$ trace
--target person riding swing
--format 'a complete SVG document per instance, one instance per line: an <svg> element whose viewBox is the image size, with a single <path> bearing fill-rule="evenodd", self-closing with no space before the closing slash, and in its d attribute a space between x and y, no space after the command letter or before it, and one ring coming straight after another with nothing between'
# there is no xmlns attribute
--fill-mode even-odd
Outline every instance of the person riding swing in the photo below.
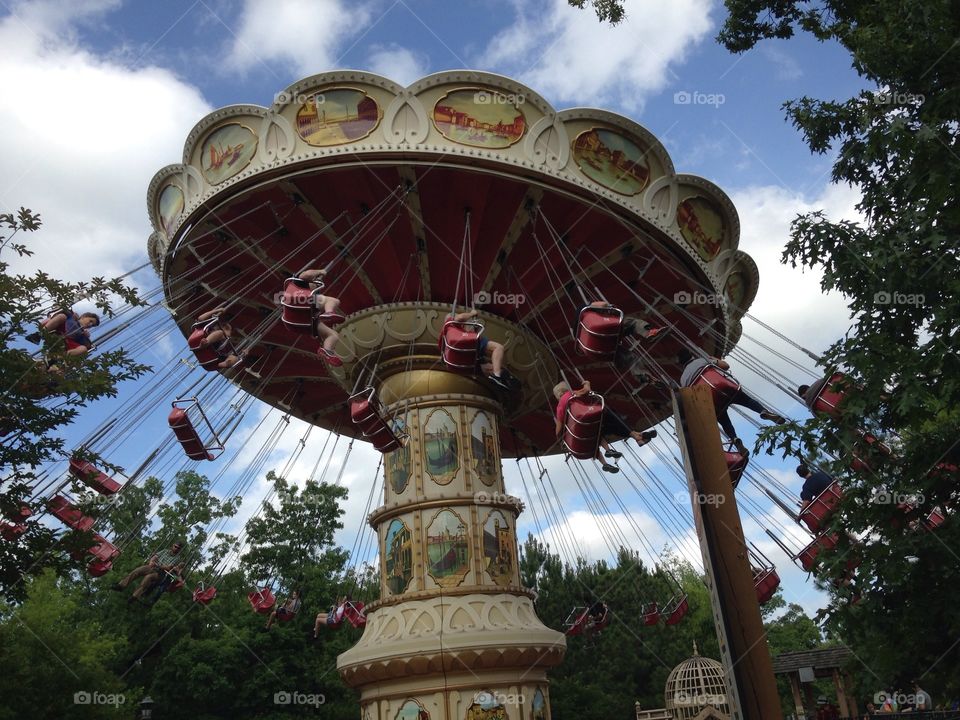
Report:
<svg viewBox="0 0 960 720"><path fill-rule="evenodd" d="M334 367L342 367L343 361L333 350L341 337L330 325L343 321L344 317L341 307L341 302L337 297L321 294L317 290L312 298L317 313L315 321L316 335L322 339L322 344L317 351L318 356L326 363ZM297 280L319 289L323 287L323 279L326 275L326 269L308 269L298 273Z"/></svg>
<svg viewBox="0 0 960 720"><path fill-rule="evenodd" d="M111 586L112 591L124 591L134 579L143 578L128 600L128 604L139 600L144 594L148 590L161 579L161 572L173 572L176 567L182 565L182 559L179 557L183 547L182 543L178 541L173 544L169 550L162 550L150 557L147 563L132 570L125 578Z"/></svg>
<svg viewBox="0 0 960 720"><path fill-rule="evenodd" d="M281 622L293 619L298 613L302 603L299 590L293 590L285 602L281 606L270 613L265 627L266 631L270 629L274 622L281 621Z"/></svg>

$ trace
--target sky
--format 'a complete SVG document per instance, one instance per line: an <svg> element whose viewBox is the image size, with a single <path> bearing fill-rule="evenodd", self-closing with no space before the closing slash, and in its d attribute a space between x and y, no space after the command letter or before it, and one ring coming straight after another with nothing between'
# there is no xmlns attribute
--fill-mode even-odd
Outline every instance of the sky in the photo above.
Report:
<svg viewBox="0 0 960 720"><path fill-rule="evenodd" d="M455 3L427 0L182 0L154 3L115 0L0 2L0 73L6 90L0 96L0 208L7 212L23 205L43 214L44 228L30 243L37 255L16 265L21 271L37 267L65 280L118 275L146 262L146 242L150 232L145 200L148 183L158 168L181 160L184 142L193 125L215 108L244 102L270 106L275 94L305 76L343 68L371 70L405 85L432 72L470 67L511 76L537 90L557 108L598 107L621 113L646 127L664 143L678 171L703 176L727 191L740 214L740 248L752 255L760 268L761 286L750 312L815 354L844 333L850 321L842 298L821 293L818 273L785 267L779 258L796 214L823 208L831 219L856 219L857 190L830 183L831 155L811 155L798 131L784 118L783 102L804 96L842 100L864 89L843 49L804 38L764 42L747 54L733 56L714 41L726 11L717 0L627 0L627 19L615 29L599 23L591 11L572 10L564 0L465 0ZM564 523L587 557L609 555L602 533L560 458L549 463L566 516ZM377 453L358 443L342 477L351 494L339 540L350 548L362 526ZM746 518L745 531L779 567L786 599L814 613L826 597L781 553L752 518ZM813 368L813 361L746 319L743 347L791 377L810 379L764 349L767 344ZM680 532L663 526L638 497L624 495L625 506L654 548L676 544ZM744 383L789 416L803 416L803 407L761 380L734 358L732 367ZM304 427L293 422L265 466L281 468L296 449ZM800 485L791 464L763 457L756 461L795 492ZM298 458L290 478L306 477L316 458L316 449ZM241 519L255 509L266 485L255 481L245 500ZM507 492L525 495L514 465L505 465ZM234 449L238 466L253 459L258 444L249 441ZM77 437L89 433L99 416L93 411L69 431ZM268 410L257 405L242 427L249 432ZM162 360L183 349L168 343L151 353ZM536 529L528 511L519 519L519 536ZM156 286L156 279L144 271L132 279L143 287ZM680 495L676 511L690 515L688 500ZM686 554L698 561L687 531ZM649 447L642 456L657 464ZM134 462L121 451L118 462Z"/></svg>

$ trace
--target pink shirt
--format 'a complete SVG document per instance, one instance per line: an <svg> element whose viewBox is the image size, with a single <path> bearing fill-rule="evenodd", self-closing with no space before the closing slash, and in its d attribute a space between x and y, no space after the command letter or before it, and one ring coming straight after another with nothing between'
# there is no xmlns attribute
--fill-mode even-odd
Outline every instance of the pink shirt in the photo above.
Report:
<svg viewBox="0 0 960 720"><path fill-rule="evenodd" d="M566 391L561 397L558 402L556 413L556 419L563 423L568 405L573 396L573 391Z"/></svg>

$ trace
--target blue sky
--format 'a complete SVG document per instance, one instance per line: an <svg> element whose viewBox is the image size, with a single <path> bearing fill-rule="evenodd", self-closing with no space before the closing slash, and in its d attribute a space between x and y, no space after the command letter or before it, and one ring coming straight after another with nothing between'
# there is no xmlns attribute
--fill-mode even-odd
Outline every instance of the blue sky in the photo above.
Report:
<svg viewBox="0 0 960 720"><path fill-rule="evenodd" d="M149 229L144 199L149 180L158 168L180 160L183 142L193 124L214 108L234 103L270 104L275 94L304 76L338 68L369 69L405 84L431 72L468 67L504 73L530 85L557 107L594 106L619 112L641 123L664 142L678 171L702 175L729 193L741 216L741 246L760 266L761 289L751 311L812 351L821 350L847 328L843 299L821 295L817 275L786 269L777 262L792 218L798 213L825 207L832 218L855 218L856 191L829 185L830 157L811 156L797 131L785 121L782 102L805 95L842 100L863 88L842 48L804 38L765 43L743 56L732 56L714 41L725 10L712 0L628 1L628 19L619 29L600 25L591 11L572 11L563 0L490 0L486 2L299 0L178 0L165 3L47 0L0 4L0 71L8 88L0 100L0 154L6 165L0 184L0 206L9 210L23 205L42 211L46 226L36 241L37 256L26 263L70 279L123 272L143 262ZM344 478L352 493L343 543L350 545L361 521L376 454L363 447ZM571 479L560 484L569 525L593 557L605 554L599 531L590 529ZM824 597L779 555L787 598L814 611ZM786 413L799 416L803 409L734 361L734 368L746 383ZM767 334L747 320L744 346L778 368L783 365L751 340ZM634 498L625 500L657 542L669 540ZM266 467L281 467L301 435L291 431ZM792 466L765 458L760 461L786 483L797 486ZM147 362L172 357L183 350L173 336ZM101 415L99 409L79 422L72 435L86 435ZM252 510L264 488L256 483L245 507ZM135 464L138 455L123 450L117 462ZM520 491L513 469L508 472L508 489ZM135 279L147 288L157 281L143 273ZM521 531L533 527L528 513L521 518ZM759 529L748 521L747 531L762 541ZM555 478L565 472L561 462L555 462ZM148 421L163 423L161 411Z"/></svg>

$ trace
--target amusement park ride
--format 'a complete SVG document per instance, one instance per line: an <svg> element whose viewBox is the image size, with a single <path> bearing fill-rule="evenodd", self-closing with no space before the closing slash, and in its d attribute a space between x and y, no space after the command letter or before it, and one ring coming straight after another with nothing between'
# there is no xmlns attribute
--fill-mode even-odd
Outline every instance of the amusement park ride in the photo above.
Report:
<svg viewBox="0 0 960 720"><path fill-rule="evenodd" d="M745 543L733 489L749 469L741 444L721 445L715 411L735 400L740 384L715 364L707 364L687 387L679 388L682 350L720 359L734 349L760 280L754 261L738 248L738 214L724 192L703 178L677 173L663 145L648 130L617 114L584 108L557 111L531 89L504 77L469 70L434 74L405 87L370 73L343 71L307 77L279 94L274 106L234 105L213 112L192 128L180 163L160 169L148 187L150 261L161 279L164 299L198 365L210 378L226 377L244 398L255 397L313 425L369 443L384 456L384 503L366 518L376 532L380 559L380 600L343 609L343 618L364 631L358 643L338 659L343 681L358 690L363 720L463 718L476 697L523 696L527 705L506 711L509 718L549 718L548 669L563 661L567 637L598 631L611 621L610 610L577 609L568 620L566 635L543 625L518 571L516 523L524 504L506 494L500 460L566 453L571 464L596 458L608 417L618 416L636 433L674 416L691 497L723 496L726 503L692 505L728 677L733 717L768 720L781 716L757 603L769 601L780 582L772 563ZM204 408L200 380L173 402L167 422L188 459L216 462L240 421L226 409ZM781 504L794 522L802 521L816 537L794 558L806 567L834 539L826 521L842 495L833 485L799 515ZM642 625L677 624L689 610L685 594L646 604ZM123 491L118 482L78 456L70 461L71 477L103 495ZM94 522L59 493L47 500L49 512L70 528L90 530ZM87 565L93 575L105 574L120 550L98 534ZM843 384L835 378L821 386L815 412L842 402ZM257 588L247 597L255 611L270 614L278 603L270 588ZM562 417L556 419L554 393L560 380L585 391L570 398ZM217 588L202 582L192 594L198 604L213 602ZM26 516L0 526L4 538L15 538Z"/></svg>
<svg viewBox="0 0 960 720"><path fill-rule="evenodd" d="M690 340L708 356L726 355L739 338L741 317L757 292L758 274L753 260L739 249L736 210L721 190L702 178L677 173L663 145L645 129L620 116L594 109L555 110L531 89L502 77L476 72L452 72L429 76L405 88L380 77L360 72L335 72L304 79L281 93L272 108L235 104L201 119L187 139L182 163L161 169L150 184L148 204L155 230L148 245L152 262L163 280L168 306L187 338L199 314L226 305L234 347L244 358L230 378L243 389L313 424L371 441L379 451L404 456L387 462L384 504L368 517L381 539L381 558L387 563L389 537L410 536L411 563L392 584L384 567L380 601L366 607L366 628L358 644L339 658L343 680L359 690L363 718L392 718L412 700L435 718L461 717L472 696L486 690L537 697L548 713L546 670L563 659L565 637L540 623L514 563L510 577L493 577L481 568L483 529L493 518L506 529L516 558L515 522L522 505L505 496L499 458L570 451L575 457L595 456L604 409L616 411L633 428L651 428L673 413L667 382L681 373L675 356ZM311 314L310 290L295 280L305 269L324 267L324 291L336 295L347 314L337 326L336 365L318 359L318 323L334 324ZM595 392L570 403L562 444L554 438L551 392L563 371L589 379ZM618 370L613 362L625 316L671 328L666 337L630 342L638 361ZM170 421L190 457L213 457L221 443L196 444L214 429L195 407L197 425L180 426L192 412L176 407ZM430 541L454 527L465 537L459 559L441 562L430 553ZM509 385L477 365L487 341L502 344ZM686 598L677 598L665 621L677 622L686 610ZM677 303L677 298L700 296L707 289L717 303ZM492 451L494 472L476 470ZM613 310L580 309L604 299ZM640 371L647 358L663 377ZM458 311L478 311L463 321L451 321ZM235 149L225 164L221 146Z"/></svg>

